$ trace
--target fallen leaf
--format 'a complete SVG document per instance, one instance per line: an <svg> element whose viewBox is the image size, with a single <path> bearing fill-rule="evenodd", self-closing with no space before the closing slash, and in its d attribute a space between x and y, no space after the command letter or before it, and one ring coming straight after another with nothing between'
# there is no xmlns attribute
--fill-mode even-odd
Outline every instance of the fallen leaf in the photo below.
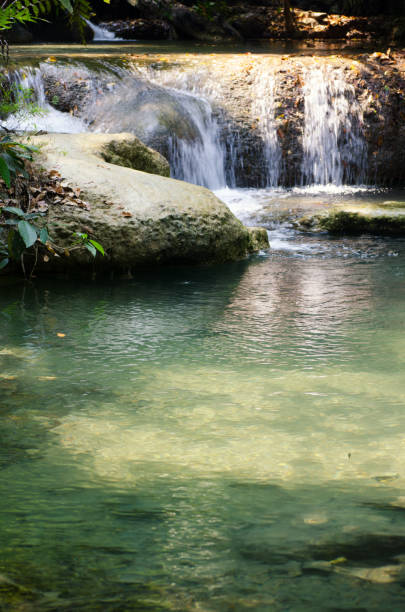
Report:
<svg viewBox="0 0 405 612"><path fill-rule="evenodd" d="M335 565L342 563L348 562L346 558L342 556L330 561L330 564Z"/></svg>
<svg viewBox="0 0 405 612"><path fill-rule="evenodd" d="M66 336L66 334L62 333L57 333L57 337L58 337L62 338Z"/></svg>

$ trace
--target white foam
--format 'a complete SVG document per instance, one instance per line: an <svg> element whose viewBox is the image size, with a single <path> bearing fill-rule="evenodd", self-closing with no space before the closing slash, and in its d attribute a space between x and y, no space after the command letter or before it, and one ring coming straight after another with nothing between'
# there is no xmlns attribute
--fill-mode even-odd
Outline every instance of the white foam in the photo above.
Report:
<svg viewBox="0 0 405 612"><path fill-rule="evenodd" d="M98 42L103 41L124 41L123 38L116 37L115 33L110 31L105 28L100 27L85 19L86 22L93 32L94 35L93 40Z"/></svg>

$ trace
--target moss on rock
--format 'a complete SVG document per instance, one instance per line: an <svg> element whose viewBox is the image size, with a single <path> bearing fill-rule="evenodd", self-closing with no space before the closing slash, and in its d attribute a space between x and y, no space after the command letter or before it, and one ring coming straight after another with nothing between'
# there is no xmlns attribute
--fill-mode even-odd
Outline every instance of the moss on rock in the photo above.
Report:
<svg viewBox="0 0 405 612"><path fill-rule="evenodd" d="M166 177L170 177L170 167L168 161L158 152L148 147L135 136L127 140L113 140L109 142L102 148L101 153L104 160L112 164Z"/></svg>
<svg viewBox="0 0 405 612"><path fill-rule="evenodd" d="M51 134L33 137L33 144L41 146L42 154L41 164L46 170L57 170L64 179L63 183L79 191L87 207L72 206L64 201L55 206L50 206L46 220L51 236L60 247L69 248L74 232L84 232L102 244L107 256L93 259L85 249L70 251L70 256L37 261L38 267L49 271L68 270L75 272L115 269L127 272L140 265L155 265L167 262L197 263L213 263L235 260L268 245L265 230L257 229L251 232L232 214L228 207L208 189L162 176L153 175L104 161L99 156L111 142L117 141L121 144L131 139L129 134L87 134Z"/></svg>
<svg viewBox="0 0 405 612"><path fill-rule="evenodd" d="M328 231L333 234L349 234L356 235L366 233L375 235L398 236L405 236L405 214L394 210L391 214L385 212L376 214L372 212L367 213L344 210L335 210L326 215L319 216L317 219L317 225L319 229Z"/></svg>
<svg viewBox="0 0 405 612"><path fill-rule="evenodd" d="M268 249L270 247L269 242L267 231L264 227L246 227L250 235L250 241L249 252L256 252L260 250Z"/></svg>

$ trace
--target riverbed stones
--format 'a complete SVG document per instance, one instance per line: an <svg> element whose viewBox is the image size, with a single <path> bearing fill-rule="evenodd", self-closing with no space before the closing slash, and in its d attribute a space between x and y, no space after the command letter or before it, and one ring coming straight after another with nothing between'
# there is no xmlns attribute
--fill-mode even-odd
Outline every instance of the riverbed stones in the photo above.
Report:
<svg viewBox="0 0 405 612"><path fill-rule="evenodd" d="M115 269L128 273L138 265L154 265L167 262L206 263L234 260L265 246L264 234L253 230L253 236L214 194L205 188L106 162L100 153L111 142L127 142L132 136L128 134L48 134L34 137L32 143L41 147L42 155L41 164L46 170L59 172L67 185L80 190L81 198L87 202L90 209L71 206L63 203L50 207L46 221L53 241L60 246L70 248L74 232L83 232L102 244L107 255L93 260L84 249L71 250L69 256L45 258L39 262L40 267L51 270L66 270Z"/></svg>

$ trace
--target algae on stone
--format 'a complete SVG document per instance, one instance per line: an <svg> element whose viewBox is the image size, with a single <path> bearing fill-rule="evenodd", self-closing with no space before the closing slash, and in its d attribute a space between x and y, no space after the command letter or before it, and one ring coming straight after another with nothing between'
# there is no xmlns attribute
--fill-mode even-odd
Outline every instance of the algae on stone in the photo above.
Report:
<svg viewBox="0 0 405 612"><path fill-rule="evenodd" d="M363 212L361 211L357 212L350 210L335 210L326 215L319 216L318 221L319 228L334 234L351 234L356 235L365 233L374 235L405 236L405 214L400 214L393 211L391 214L387 212L377 213L371 211Z"/></svg>
<svg viewBox="0 0 405 612"><path fill-rule="evenodd" d="M148 147L133 135L130 139L124 140L113 140L109 142L102 148L101 153L103 159L109 163L153 174L170 177L170 166L167 160L159 153Z"/></svg>

